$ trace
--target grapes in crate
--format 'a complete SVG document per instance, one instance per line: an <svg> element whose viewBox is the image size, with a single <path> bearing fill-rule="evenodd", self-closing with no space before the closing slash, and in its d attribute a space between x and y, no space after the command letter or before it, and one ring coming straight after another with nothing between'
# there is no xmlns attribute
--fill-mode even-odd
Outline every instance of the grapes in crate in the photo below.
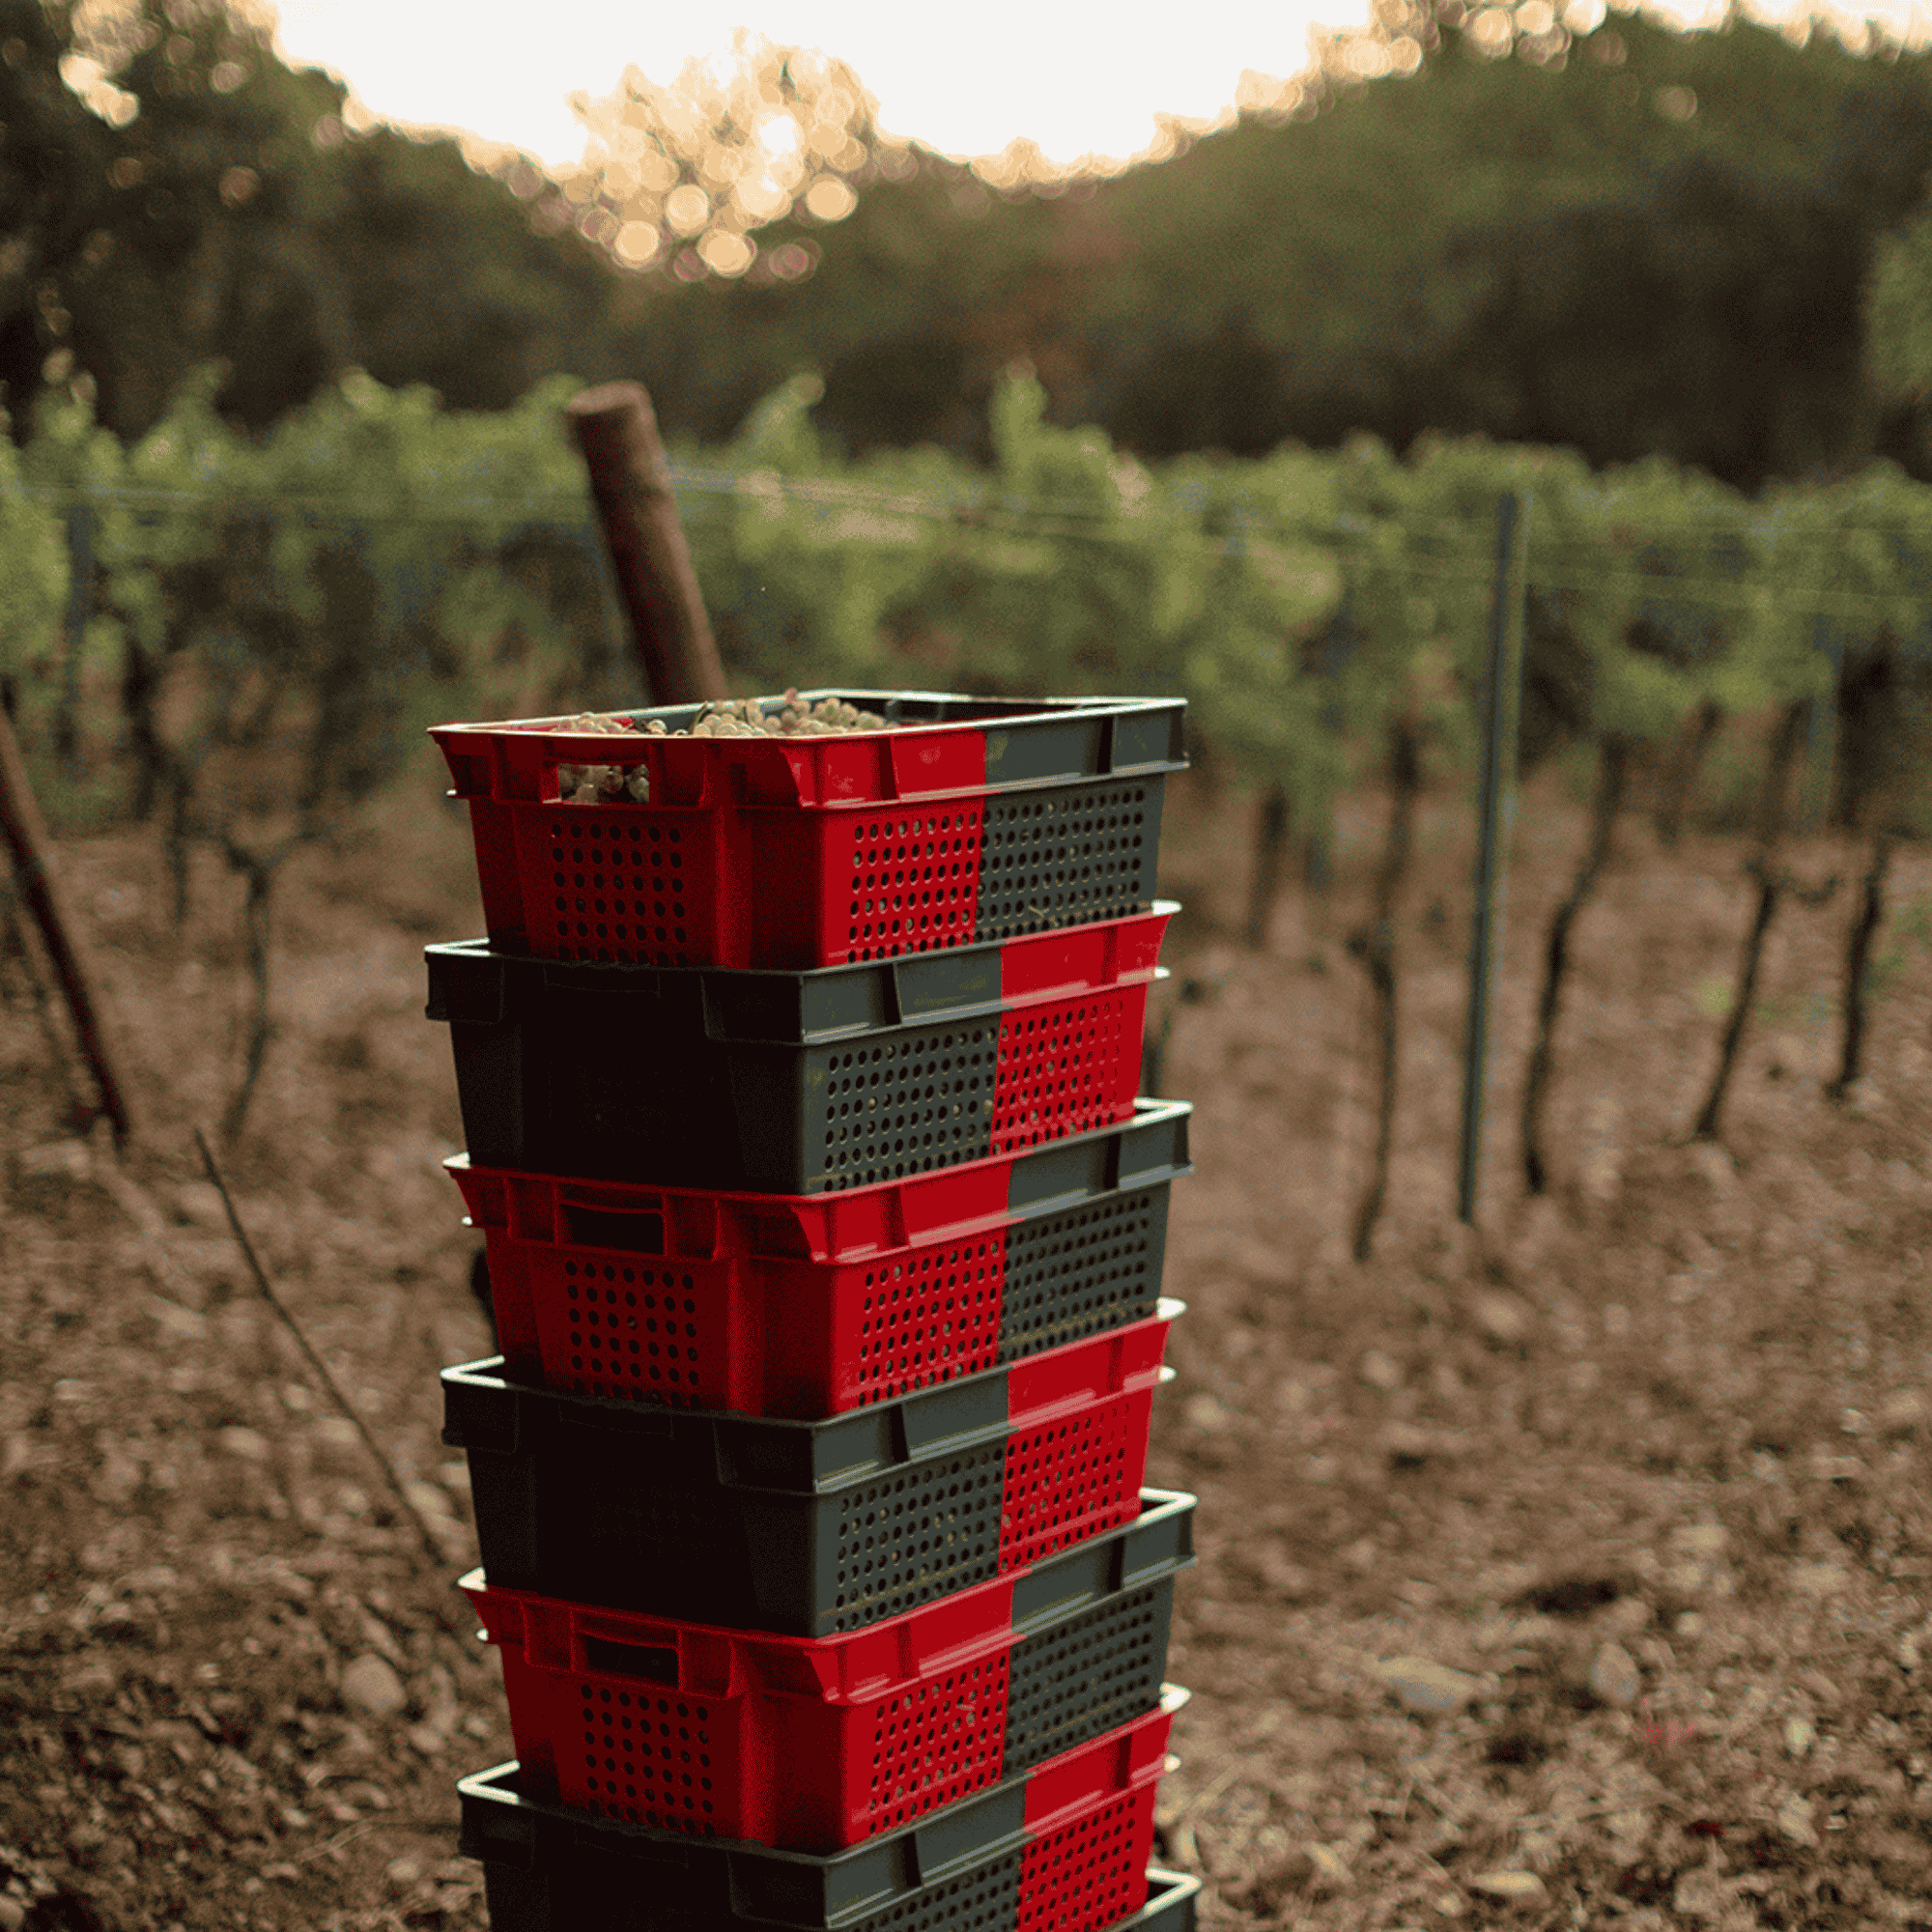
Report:
<svg viewBox="0 0 1932 1932"><path fill-rule="evenodd" d="M833 696L810 702L791 687L772 704L757 698L734 699L703 704L690 729L668 733L662 721L648 720L640 728L652 736L742 737L822 735L888 729L886 719ZM640 804L649 798L648 774L642 765L566 765L559 768L559 793L564 803L606 804L628 798ZM582 713L569 721L568 729L582 732L635 734L640 727L630 713Z"/></svg>

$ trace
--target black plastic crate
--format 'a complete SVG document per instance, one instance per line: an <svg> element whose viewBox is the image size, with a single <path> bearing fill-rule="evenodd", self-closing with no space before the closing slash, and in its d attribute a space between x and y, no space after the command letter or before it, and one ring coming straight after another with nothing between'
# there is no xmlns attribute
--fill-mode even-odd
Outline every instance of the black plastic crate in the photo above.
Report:
<svg viewBox="0 0 1932 1932"><path fill-rule="evenodd" d="M1135 1520L1167 1328L1181 1305L1164 1301L1155 1317L1003 1368L817 1423L677 1409L522 1386L503 1379L501 1358L443 1371L445 1442L467 1451L483 1567L499 1586L690 1621L819 1637L879 1622L950 1592L1027 1568L1055 1551Z"/></svg>
<svg viewBox="0 0 1932 1932"><path fill-rule="evenodd" d="M1019 1777L845 1852L814 1855L647 1832L521 1798L514 1762L462 1780L462 1852L483 1862L493 1932L1192 1932L1195 1880L1150 1869L1154 1807L1173 1714L1186 1693L1171 1692L1161 1710Z"/></svg>
<svg viewBox="0 0 1932 1932"><path fill-rule="evenodd" d="M483 1165L704 1188L803 1194L868 1185L1027 1148L1130 1118L1139 1083L1147 1000L1171 902L1144 914L993 945L796 973L566 965L495 952L479 942L429 947L429 1017L450 1024L467 1151Z"/></svg>

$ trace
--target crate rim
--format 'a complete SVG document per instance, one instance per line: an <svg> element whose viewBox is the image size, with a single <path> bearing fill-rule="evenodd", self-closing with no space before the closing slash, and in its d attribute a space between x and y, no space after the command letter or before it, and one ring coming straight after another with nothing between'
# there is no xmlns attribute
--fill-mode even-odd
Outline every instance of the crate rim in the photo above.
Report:
<svg viewBox="0 0 1932 1932"><path fill-rule="evenodd" d="M734 1480L726 1486L736 1492L824 1499L878 1480L885 1469L965 1452L1008 1437L1016 1425L1004 1399L1000 1417L914 1437L903 1411L923 1406L939 1416L962 1402L970 1404L976 1383L983 1390L1062 1351L1047 1351L859 1408L817 1419L765 1416L740 1410L677 1408L526 1383L511 1376L503 1353L447 1366L438 1377L443 1390L484 1387L537 1404L557 1404L570 1410L609 1417L609 1426L632 1435L670 1436L678 1432L747 1430L811 1444L814 1431L848 1430L859 1435L890 1430L892 1461L866 1460L818 1471L802 1488L770 1481ZM1186 1310L1186 1303L1163 1294L1150 1317L1063 1345L1065 1350L1095 1348L1162 1324L1169 1330ZM1151 1386L1156 1392L1178 1379L1179 1370L1163 1360L1154 1372ZM1065 1405L1056 1402L1029 1416L1028 1425L1049 1422ZM442 1438L446 1445L488 1454L489 1447L453 1440L446 1420ZM1133 1393L1125 1383L1115 1395Z"/></svg>
<svg viewBox="0 0 1932 1932"><path fill-rule="evenodd" d="M840 737L878 737L910 727L926 732L959 732L1042 721L1055 722L1086 714L1118 715L1186 709L1186 698L1176 696L1075 696L1063 697L1004 699L967 693L850 686L818 686L798 690L797 696L809 702L830 697L850 701L965 703L1013 707L974 718L910 722L910 725L888 725L878 730L839 732ZM444 734L513 731L607 743L617 738L653 736L642 731L596 732L571 728L576 715L506 720L452 721L427 727L428 735L440 740ZM591 715L667 720L688 714L694 718L724 703L748 701L737 698L653 706L620 707ZM784 692L749 694L749 698L764 705L783 701ZM1147 769L1185 768L1163 761Z"/></svg>
<svg viewBox="0 0 1932 1932"><path fill-rule="evenodd" d="M1061 1151L1140 1128L1191 1121L1195 1102L1138 1094L1131 1118L1005 1154L988 1154L939 1172L957 1174L970 1167L1003 1162L1016 1168L1031 1159L1046 1159ZM758 1190L702 1188L683 1183L662 1185L642 1180L628 1183L594 1178L583 1183L598 1187L634 1187L640 1192L686 1195L735 1203L825 1199L830 1197L797 1197ZM575 1184L576 1178L497 1163L473 1164L468 1150L445 1155L441 1163L444 1173L510 1177L564 1185ZM1015 1225L1063 1210L1094 1197L1089 1194L1062 1194L1026 1202L1019 1210L1008 1209ZM1118 1183L1123 1189L1186 1179L1197 1171L1191 1153L1150 1178L1139 1173ZM841 1190L837 1198L847 1202L871 1190L900 1189L923 1175L868 1183L866 1187ZM950 1231L941 1229L930 1239L950 1238ZM476 1225L467 1213L462 1219L466 1228Z"/></svg>
<svg viewBox="0 0 1932 1932"><path fill-rule="evenodd" d="M975 1590L1014 1592L1022 1579L1037 1579L1058 1568L1073 1569L1087 1556L1091 1545L1109 1539L1126 1540L1142 1528L1181 1522L1181 1549L1164 1561L1161 1576L1151 1578L1143 1571L1122 1578L1121 1593L1147 1587L1151 1582L1177 1579L1200 1562L1193 1543L1192 1517L1200 1499L1192 1492L1144 1486L1140 1493L1142 1513L1135 1519L1075 1546L1050 1553L1024 1569L967 1587ZM931 1607L928 1604L856 1630L811 1638L639 1612L614 1612L643 1623L673 1624L695 1636L726 1636L785 1649L861 1647L915 1620ZM1054 1605L1047 1613L1020 1620L1011 1613L1001 1642L1021 1640L1086 1614L1095 1606L1091 1600ZM542 1590L503 1585L503 1594L551 1605L575 1606L572 1601ZM459 1577L455 1588L465 1594L491 1589L485 1568L479 1564ZM950 1653L927 1661L951 1668L952 1662ZM601 1605L581 1606L603 1615Z"/></svg>
<svg viewBox="0 0 1932 1932"><path fill-rule="evenodd" d="M459 1779L459 1795L471 1794L488 1803L504 1804L567 1822L598 1835L609 1833L649 1844L686 1848L701 1846L707 1855L750 1854L757 1859L820 1869L878 1857L895 1842L928 1830L935 1819L959 1818L971 1808L988 1807L1056 1761L1051 1759L1017 1777L977 1793L941 1812L928 1813L896 1829L830 1854L811 1854L764 1845L754 1840L692 1837L586 1813L577 1808L526 1798L514 1785L522 1768L513 1757ZM1006 1840L1024 1842L1021 1832L1011 1832L945 1861L922 1862L925 1882L931 1883L1007 1849ZM1156 1710L1119 1727L1109 1738L1155 1716L1172 1719L1191 1701L1192 1692L1183 1686L1164 1682ZM1078 1751L1092 1751L1103 1739L1073 1747ZM1175 1768L1170 1752L1162 1775Z"/></svg>

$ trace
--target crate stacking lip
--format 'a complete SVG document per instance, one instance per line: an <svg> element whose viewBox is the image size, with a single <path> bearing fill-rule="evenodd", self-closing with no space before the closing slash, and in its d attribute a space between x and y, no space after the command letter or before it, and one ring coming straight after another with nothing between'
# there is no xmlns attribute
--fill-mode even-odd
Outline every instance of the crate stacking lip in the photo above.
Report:
<svg viewBox="0 0 1932 1932"><path fill-rule="evenodd" d="M464 1154L445 1162L485 1239L498 1341L511 1378L587 1395L815 1420L1004 1365L1153 1314L1160 1293L1171 1180L1189 1172L1187 1103L1142 1101L1128 1123L902 1180L819 1196L734 1194L534 1175L476 1166Z"/></svg>
<svg viewBox="0 0 1932 1932"><path fill-rule="evenodd" d="M1167 1754L1173 1719L1187 1693L1167 1686L1159 1709L1024 1775L852 1849L817 1855L651 1832L523 1797L514 1761L462 1780L461 1852L483 1862L494 1932L1193 1932L1193 1881L1149 1870L1158 1781L1172 1763Z"/></svg>
<svg viewBox="0 0 1932 1932"><path fill-rule="evenodd" d="M645 733L647 722L686 730L700 713L695 705L632 712L635 733L573 732L566 718L435 726L456 795L469 803L486 924L493 946L553 958L637 964L807 968L997 940L1142 910L1151 902L1166 774L1185 767L1180 698L977 699L948 694L814 691L884 714L892 729L829 736L679 738ZM559 767L616 768L649 795L582 805L559 799Z"/></svg>
<svg viewBox="0 0 1932 1932"><path fill-rule="evenodd" d="M810 1640L670 1621L497 1588L477 1570L461 1582L499 1653L525 1793L652 1828L824 1853L857 1843L1029 1770L1158 1707L1165 1673L1176 1575L1192 1560L1192 1496L1147 1491L1136 1520L1031 1567L845 1635Z"/></svg>
<svg viewBox="0 0 1932 1932"><path fill-rule="evenodd" d="M1144 914L1002 943L878 963L792 973L562 965L495 952L479 941L428 947L429 1017L450 1024L465 1138L472 1159L492 1167L724 1190L804 1194L867 1185L1024 1149L1130 1118L1140 1076L1147 999L1172 901Z"/></svg>
<svg viewBox="0 0 1932 1932"><path fill-rule="evenodd" d="M819 1637L872 1625L944 1595L1027 1568L1058 1550L1136 1518L1167 1331L1181 1304L1164 1300L1152 1318L1011 1365L814 1423L668 1408L522 1386L503 1379L501 1358L443 1370L444 1442L467 1452L482 1566L494 1585L682 1620Z"/></svg>

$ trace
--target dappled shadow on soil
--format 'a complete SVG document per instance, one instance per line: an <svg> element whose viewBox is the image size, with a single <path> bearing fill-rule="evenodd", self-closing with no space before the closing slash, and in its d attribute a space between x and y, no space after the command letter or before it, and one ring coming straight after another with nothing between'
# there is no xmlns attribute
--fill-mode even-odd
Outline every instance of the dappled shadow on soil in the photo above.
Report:
<svg viewBox="0 0 1932 1932"><path fill-rule="evenodd" d="M1283 906L1264 953L1237 946L1245 810L1184 799L1169 838L1168 889L1188 903L1170 939L1164 1091L1196 1103L1195 1177L1176 1187L1168 1291L1183 1297L1150 1479L1199 1492L1202 1562L1181 1586L1171 1676L1192 1688L1160 1813L1167 1856L1207 1875L1203 1923L1386 1932L1400 1926L1932 1927L1932 961L1910 917L1884 933L1870 1076L1844 1106L1827 1101L1845 898L1784 912L1720 1146L1688 1146L1749 897L1736 845L1709 840L1662 856L1638 823L1578 932L1548 1122L1556 1196L1524 1203L1513 1117L1540 936L1581 844L1581 813L1553 792L1520 821L1480 1236L1453 1218L1468 832L1454 801L1430 815L1403 921L1403 1083L1389 1209L1367 1265L1345 1252L1373 1138L1364 982L1340 942L1363 904L1375 812L1345 821L1334 890ZM446 1034L424 1020L421 945L475 929L469 836L426 772L351 835L291 860L275 891L274 1040L247 1123L225 1164L274 1282L402 1474L438 1548L433 1558L249 1282L189 1133L218 1120L240 1077L249 1000L235 880L197 871L187 928L175 932L153 837L128 831L67 841L61 862L121 1021L148 1127L125 1157L76 1128L59 1025L17 950L0 957L0 1130L7 1228L0 1264L0 1930L482 1927L477 1868L455 1857L455 1778L510 1753L498 1676L453 1584L473 1556L461 1463L440 1445L437 1368L489 1349L465 1279L473 1241L439 1162L460 1143ZM1932 864L1900 860L1897 903L1932 902ZM1853 876L1857 855L1817 847L1798 867Z"/></svg>

